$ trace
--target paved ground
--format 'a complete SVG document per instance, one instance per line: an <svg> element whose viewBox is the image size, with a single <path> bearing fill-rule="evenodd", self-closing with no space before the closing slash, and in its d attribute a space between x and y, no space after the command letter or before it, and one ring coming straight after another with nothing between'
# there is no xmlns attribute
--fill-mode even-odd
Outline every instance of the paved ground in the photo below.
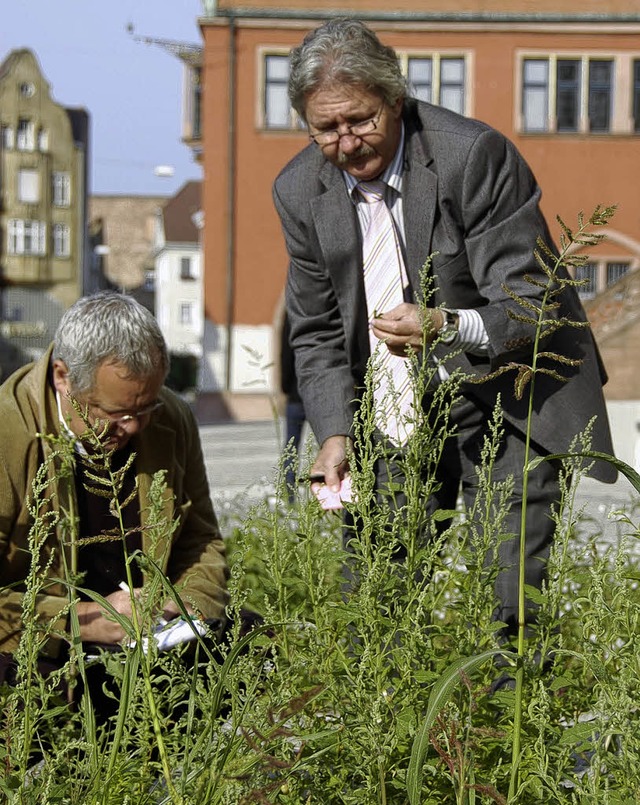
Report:
<svg viewBox="0 0 640 805"><path fill-rule="evenodd" d="M270 421L217 424L201 426L201 435L206 465L214 502L221 499L243 495L259 498L270 493L273 489L283 436L282 423ZM635 501L637 509L639 496L624 477L615 484L609 485L586 479L582 481L578 492L580 503L584 504L586 513L594 519L594 528L605 529L609 535L614 536L620 528L616 520L610 517L610 512L625 508L628 512Z"/></svg>
<svg viewBox="0 0 640 805"><path fill-rule="evenodd" d="M223 495L233 495L248 492L255 493L272 488L279 459L280 445L284 438L279 432L279 424L271 421L263 422L248 422L201 426L200 430L205 462L213 498Z"/></svg>

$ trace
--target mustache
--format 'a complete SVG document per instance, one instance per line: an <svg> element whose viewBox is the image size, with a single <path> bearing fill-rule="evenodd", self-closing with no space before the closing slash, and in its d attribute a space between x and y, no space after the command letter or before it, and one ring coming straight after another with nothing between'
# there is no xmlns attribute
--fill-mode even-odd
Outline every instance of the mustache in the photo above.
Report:
<svg viewBox="0 0 640 805"><path fill-rule="evenodd" d="M353 161L356 161L364 157L374 156L376 152L374 148L364 143L363 143L356 152L349 154L339 151L337 158L337 161L340 166L346 165Z"/></svg>

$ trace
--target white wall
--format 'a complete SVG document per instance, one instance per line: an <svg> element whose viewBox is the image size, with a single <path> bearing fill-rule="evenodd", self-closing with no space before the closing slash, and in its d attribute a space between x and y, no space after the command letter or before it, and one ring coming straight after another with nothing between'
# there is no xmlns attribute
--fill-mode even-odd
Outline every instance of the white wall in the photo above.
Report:
<svg viewBox="0 0 640 805"><path fill-rule="evenodd" d="M608 401L607 406L616 457L633 467L637 461L636 456L637 447L640 440L640 400L632 401ZM635 466L636 470L640 471L640 466Z"/></svg>
<svg viewBox="0 0 640 805"><path fill-rule="evenodd" d="M232 337L230 391L236 393L274 393L273 339L272 328L267 325L256 326L238 325L232 328ZM204 327L202 370L199 387L202 392L225 391L227 350L227 327L206 321Z"/></svg>
<svg viewBox="0 0 640 805"><path fill-rule="evenodd" d="M181 354L202 355L202 345L204 329L203 298L203 286L201 266L201 252L197 245L185 244L181 246L166 247L157 254L155 266L156 300L156 315L170 352ZM191 324L181 324L180 311L183 304L190 304L194 313ZM191 260L193 279L182 279L181 274L181 262L183 257Z"/></svg>

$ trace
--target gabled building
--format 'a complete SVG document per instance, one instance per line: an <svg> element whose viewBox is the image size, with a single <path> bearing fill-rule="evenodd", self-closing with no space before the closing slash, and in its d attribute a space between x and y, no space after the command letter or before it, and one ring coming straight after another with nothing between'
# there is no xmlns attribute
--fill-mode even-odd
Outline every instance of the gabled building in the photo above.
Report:
<svg viewBox="0 0 640 805"><path fill-rule="evenodd" d="M155 244L155 314L168 346L171 359L170 385L180 391L194 389L201 384L198 377L201 367L203 328L203 284L202 280L200 234L202 224L201 203L201 182L189 181L157 212Z"/></svg>
<svg viewBox="0 0 640 805"><path fill-rule="evenodd" d="M17 299L31 299L33 303L22 305L12 299L9 308L4 299L0 311L5 336L19 350L30 340L51 336L50 323L83 293L88 276L86 211L87 187L87 160L89 137L89 118L86 110L65 108L52 99L49 85L33 52L27 49L13 50L0 65L0 291L9 288L25 291ZM42 310L42 317L36 321L29 320L26 310ZM33 350L27 348L27 354L16 358L18 364L33 357ZM3 371L13 368L13 360L8 363L0 355Z"/></svg>
<svg viewBox="0 0 640 805"><path fill-rule="evenodd" d="M558 236L557 215L574 229L579 212L589 215L598 204L619 206L602 245L593 250L590 261L580 270L585 298L603 290L640 266L640 187L635 180L640 162L640 0L462 0L456 4L434 0L401 0L390 7L384 0L330 0L321 4L304 0L253 0L249 4L233 0L203 1L201 66L190 67L191 84L201 100L186 107L201 110L197 130L188 116L185 140L196 149L204 169L203 207L206 223L204 234L205 360L224 366L224 380L211 388L230 398L261 389L265 395L273 391L273 379L262 367L273 362L287 263L280 227L271 199L271 183L287 161L309 143L306 132L290 108L287 97L290 49L300 43L306 32L331 16L354 16L366 21L399 55L414 95L490 123L509 137L528 160L543 190L543 209ZM634 371L635 385L627 391L640 400L640 371ZM262 357L249 364L247 350Z"/></svg>

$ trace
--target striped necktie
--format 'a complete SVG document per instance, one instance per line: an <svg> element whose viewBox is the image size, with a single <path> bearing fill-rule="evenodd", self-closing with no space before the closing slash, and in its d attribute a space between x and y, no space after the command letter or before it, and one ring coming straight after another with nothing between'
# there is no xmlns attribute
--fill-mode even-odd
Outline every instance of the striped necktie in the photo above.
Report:
<svg viewBox="0 0 640 805"><path fill-rule="evenodd" d="M357 190L368 205L369 217L363 236L363 261L364 281L369 321L377 314L383 313L404 302L403 285L403 259L394 222L384 198L385 183L380 181L357 183ZM405 358L393 355L382 343L378 348L376 365L378 371L374 387L375 425L396 445L405 445L414 426L411 417L413 406L413 392L410 374L410 362ZM369 329L371 354L373 355L379 341Z"/></svg>

